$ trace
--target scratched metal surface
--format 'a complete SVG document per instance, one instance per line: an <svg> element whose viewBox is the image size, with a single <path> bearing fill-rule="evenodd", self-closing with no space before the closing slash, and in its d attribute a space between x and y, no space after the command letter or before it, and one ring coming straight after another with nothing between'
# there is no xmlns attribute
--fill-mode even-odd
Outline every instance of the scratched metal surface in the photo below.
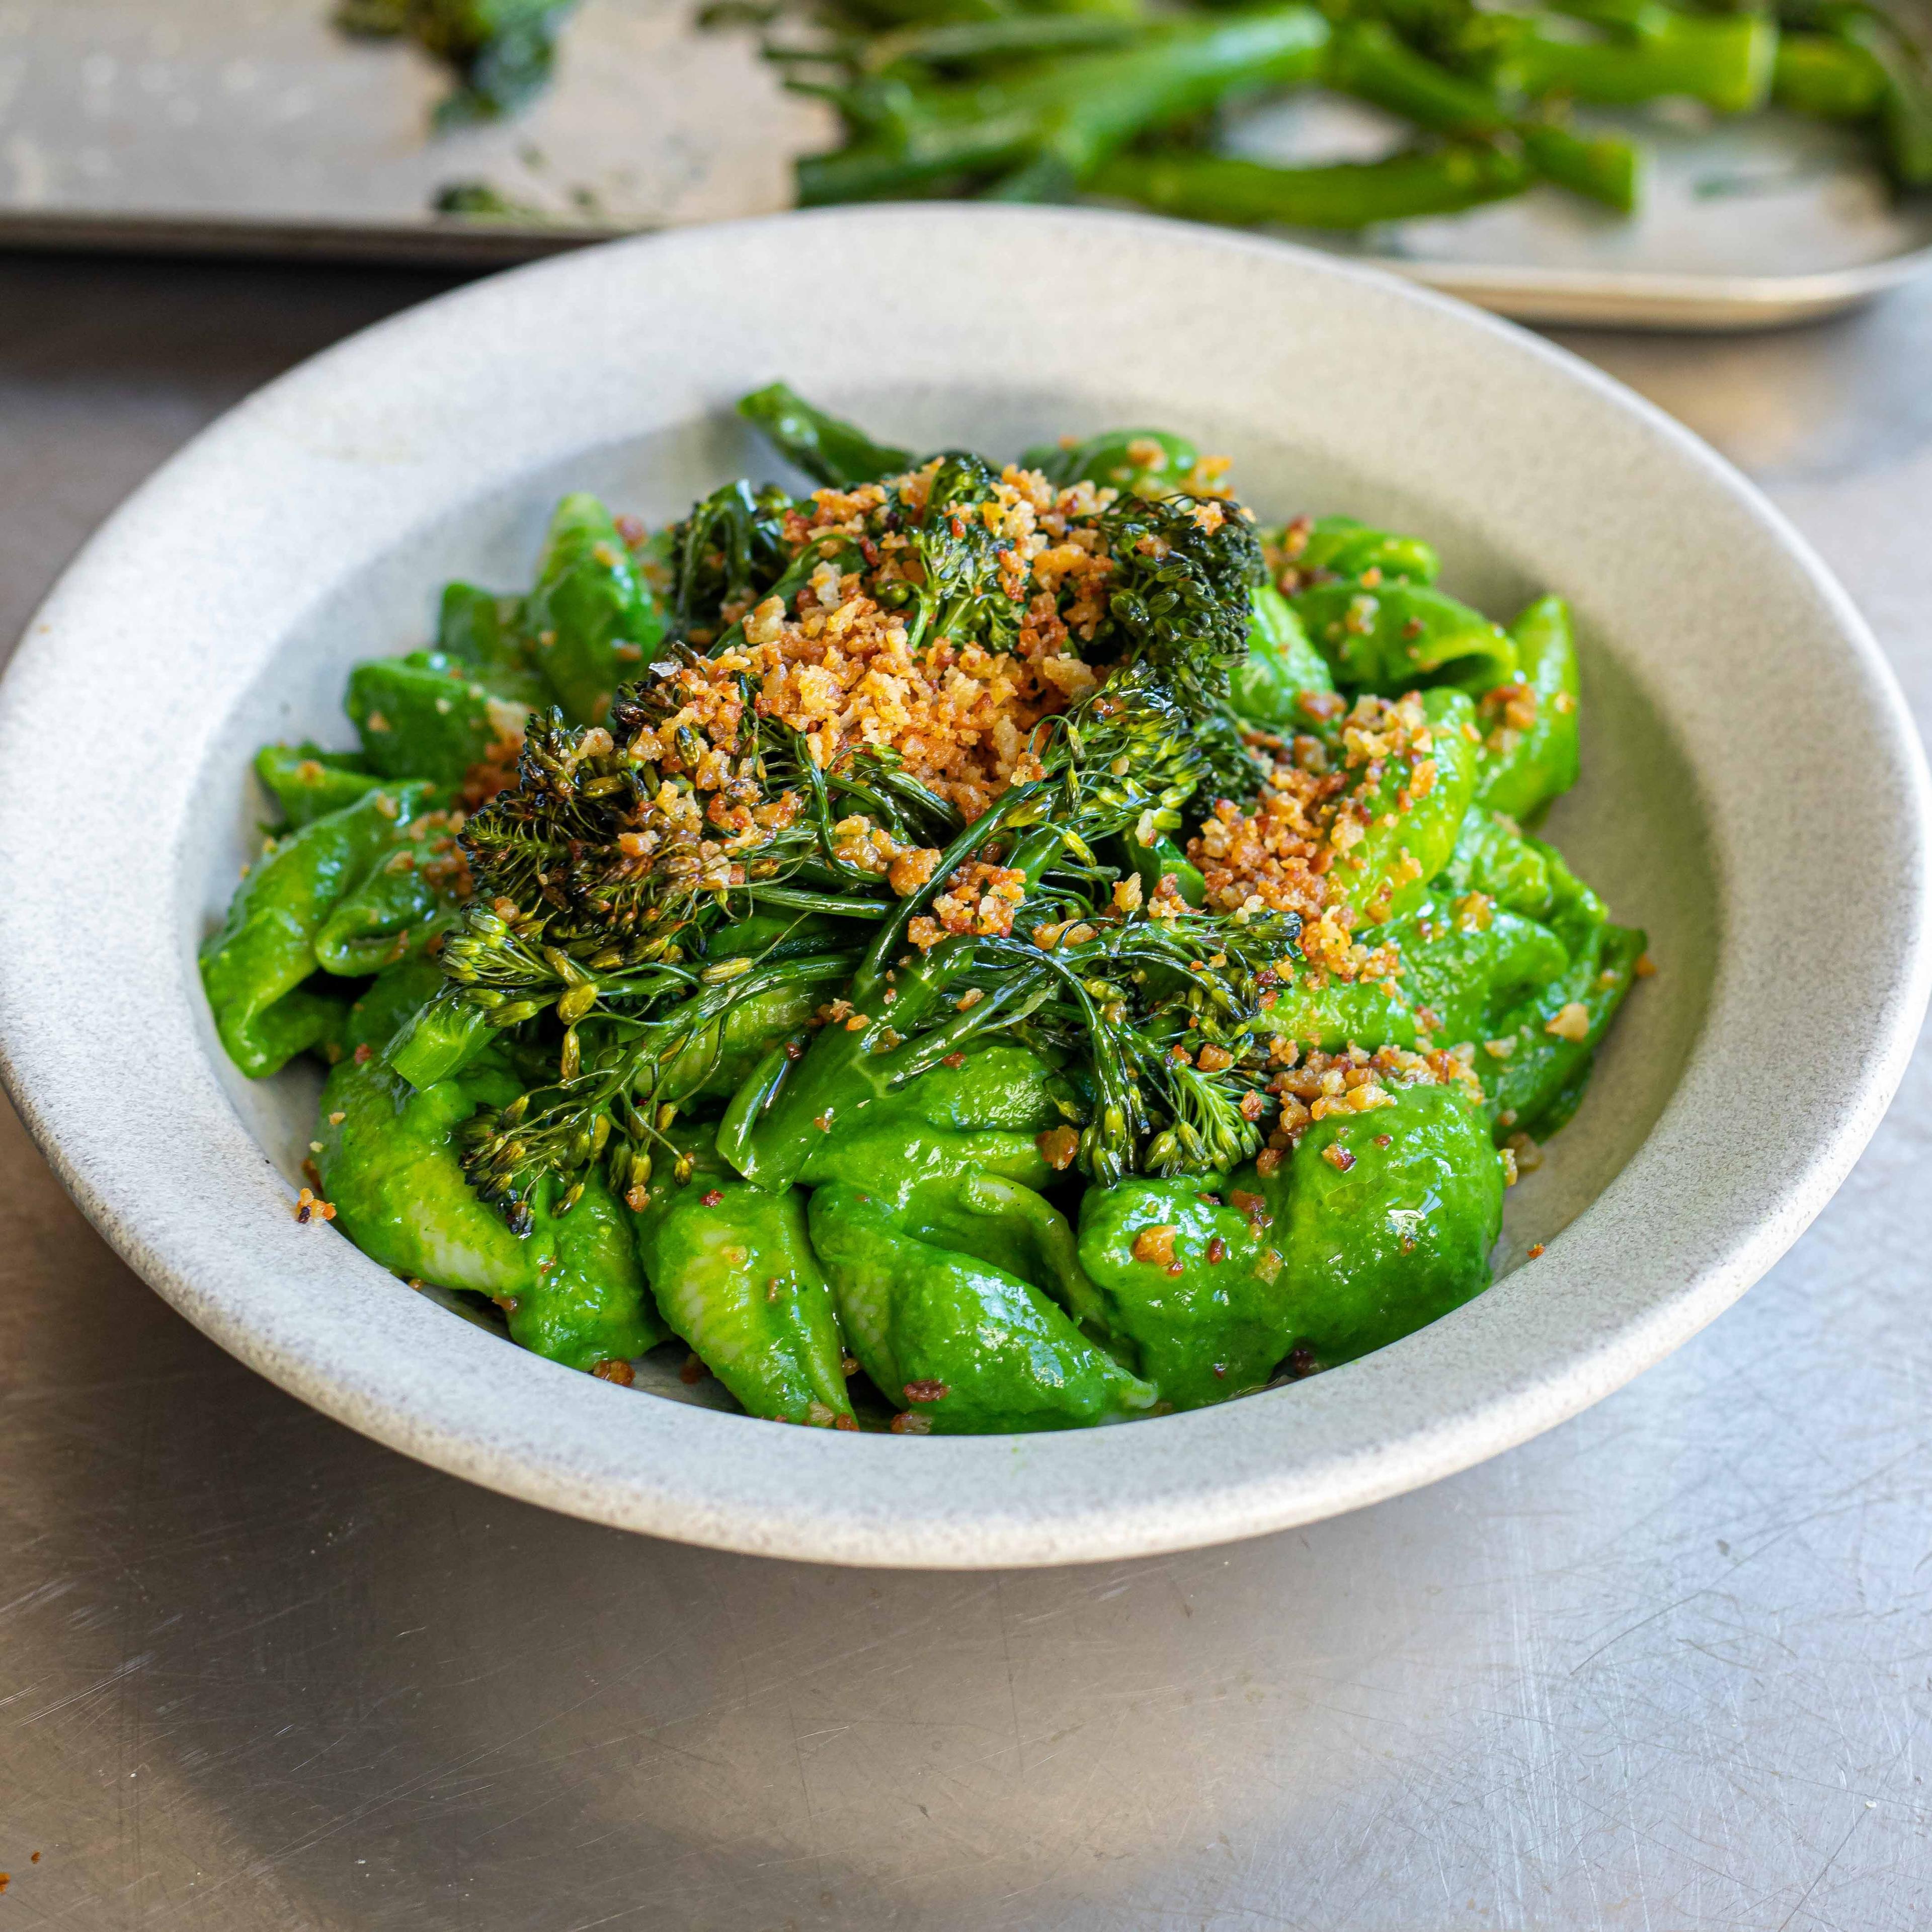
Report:
<svg viewBox="0 0 1932 1932"><path fill-rule="evenodd" d="M1932 1058L1923 1058L1847 1188L1783 1264L1716 1327L1630 1388L1547 1436L1436 1488L1266 1542L1108 1568L985 1576L841 1573L684 1550L544 1515L416 1466L309 1412L221 1355L140 1286L81 1222L8 1115L0 1116L0 1930L580 1932L608 1927L725 1932L1166 1932L1218 1927L1912 1932L1932 1922L1932 1328L1924 1317L1932 1249ZM0 272L0 634L10 639L64 556L122 492L215 410L286 362L433 286L420 277L19 260ZM1853 319L1734 344L1604 337L1576 345L1688 420L1756 472L1843 573L1892 652L1923 719L1932 709L1932 286ZM1801 854L1797 916L1856 855ZM1789 1042L1792 1096L1804 1105L1804 1042ZM82 736L76 782L110 774Z"/></svg>

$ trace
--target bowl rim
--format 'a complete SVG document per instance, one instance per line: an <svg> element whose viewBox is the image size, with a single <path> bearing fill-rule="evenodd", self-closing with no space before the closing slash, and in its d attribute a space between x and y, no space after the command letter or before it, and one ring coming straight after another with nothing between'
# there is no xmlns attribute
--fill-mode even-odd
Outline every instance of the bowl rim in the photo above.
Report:
<svg viewBox="0 0 1932 1932"><path fill-rule="evenodd" d="M1932 985L1928 931L1928 784L1918 736L1888 666L1846 595L1778 510L1690 432L1580 359L1510 325L1375 269L1280 244L1114 212L947 206L816 211L640 238L556 257L464 286L373 326L281 376L206 428L134 493L77 555L34 618L0 688L0 848L10 874L0 920L0 1076L33 1136L82 1210L138 1273L217 1342L303 1400L406 1454L511 1495L603 1522L712 1546L794 1558L903 1567L965 1568L1099 1560L1172 1550L1293 1526L1430 1482L1535 1435L1622 1385L1722 1312L1790 1246L1850 1172L1904 1076ZM1624 1265L1657 1284L1612 1318L1566 1312L1555 1359L1511 1360L1482 1320L1442 1324L1295 1390L1300 1429L1288 1453L1274 1395L1160 1420L1159 1426L1020 1437L927 1438L908 1464L902 1440L790 1430L746 1441L745 1418L634 1397L458 1324L346 1246L340 1253L294 1230L287 1186L242 1126L211 1066L193 1064L212 1039L191 972L152 951L180 896L170 863L194 811L196 771L144 720L125 725L125 740L161 774L152 818L117 854L88 844L80 861L117 884L149 944L112 939L148 965L158 1066L174 1100L128 1090L124 1060L75 1034L76 1002L128 1022L138 1008L70 929L111 939L108 913L75 900L70 873L29 863L46 788L71 794L64 728L130 640L127 601L165 555L214 603L256 563L234 564L196 524L250 473L326 474L350 392L382 386L442 340L496 339L602 288L644 292L812 244L884 262L940 225L956 259L1140 257L1247 287L1319 292L1471 356L1505 351L1521 380L1581 397L1780 562L1781 592L1831 632L1876 792L1865 851L1889 883L1864 910L1884 970L1841 1023L1804 1120L1743 1128L1782 1168L1710 1230L1680 1202L1664 1204L1681 1249ZM1708 1160L1714 1090L1678 1090L1644 1144L1540 1264L1605 1282L1639 1204L1627 1186L1670 1121L1679 1159ZM1712 1028L1741 1044L1738 1002L1762 998L1763 949L1739 961L1728 904L1717 990L1684 1077L1719 1078ZM256 1159L173 1168L189 1139L238 1154L238 1135ZM286 543L273 505L248 508L240 536ZM76 823L111 825L106 805L83 794ZM1410 1402L1401 1426L1374 1422ZM342 1305L345 1283L371 1298ZM1435 1402L1412 1406L1425 1376Z"/></svg>

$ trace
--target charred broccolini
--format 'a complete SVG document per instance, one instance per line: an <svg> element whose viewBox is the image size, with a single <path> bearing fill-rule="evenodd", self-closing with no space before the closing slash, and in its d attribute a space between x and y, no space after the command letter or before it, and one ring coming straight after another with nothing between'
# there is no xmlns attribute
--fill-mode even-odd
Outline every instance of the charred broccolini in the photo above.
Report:
<svg viewBox="0 0 1932 1932"><path fill-rule="evenodd" d="M1265 529L1228 493L1224 465L1168 433L1126 430L1030 451L1018 464L880 444L778 385L741 406L818 488L728 484L654 537L581 497L566 500L526 596L451 586L434 650L358 668L350 696L361 753L271 747L258 764L290 824L203 955L222 1039L256 1076L310 1048L332 1060L309 1194L364 1250L403 1274L495 1301L518 1342L620 1382L667 1332L682 1338L751 1413L827 1426L969 1430L1072 1426L1213 1400L1363 1353L1486 1286L1505 1180L1574 1108L1642 946L1521 823L1575 776L1576 680L1566 614L1545 598L1505 630L1442 592L1428 544L1334 517Z"/></svg>

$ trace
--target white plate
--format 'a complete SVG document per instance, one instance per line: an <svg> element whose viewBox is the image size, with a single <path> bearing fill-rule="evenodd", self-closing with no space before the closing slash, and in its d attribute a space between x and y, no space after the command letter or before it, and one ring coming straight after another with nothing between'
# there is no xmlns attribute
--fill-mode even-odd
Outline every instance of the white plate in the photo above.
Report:
<svg viewBox="0 0 1932 1932"><path fill-rule="evenodd" d="M518 1496L610 1523L746 1551L862 1563L970 1566L1120 1557L1275 1529L1420 1484L1526 1438L1615 1388L1709 1321L1780 1255L1840 1183L1891 1097L1926 1002L1927 784L1899 694L1856 614L1808 550L1749 486L1681 428L1582 364L1509 327L1378 274L1277 245L1103 214L950 206L838 211L621 243L483 283L370 330L274 384L206 434L139 492L87 549L36 620L0 693L0 1040L10 1090L70 1189L132 1265L221 1344L316 1407L412 1455ZM1550 830L1624 919L1647 926L1661 971L1633 997L1580 1117L1511 1200L1498 1286L1440 1323L1349 1367L1215 1409L1091 1432L968 1440L792 1430L606 1384L519 1352L406 1287L290 1206L314 1088L298 1076L250 1088L218 1054L194 963L255 838L247 756L262 739L313 730L347 741L337 707L350 662L418 642L444 578L521 581L556 494L588 486L655 520L764 458L729 412L738 393L781 375L898 442L989 448L1130 421L1172 424L1234 456L1244 496L1268 514L1344 508L1426 532L1443 547L1450 586L1498 610L1550 586L1573 599L1584 638L1586 776Z"/></svg>

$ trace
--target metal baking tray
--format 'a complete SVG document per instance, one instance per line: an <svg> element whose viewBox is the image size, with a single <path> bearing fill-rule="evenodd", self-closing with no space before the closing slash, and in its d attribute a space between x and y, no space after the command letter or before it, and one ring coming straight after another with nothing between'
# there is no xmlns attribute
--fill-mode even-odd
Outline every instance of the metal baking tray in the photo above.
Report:
<svg viewBox="0 0 1932 1932"><path fill-rule="evenodd" d="M782 92L746 34L694 30L692 0L586 0L568 24L555 85L512 122L435 135L430 112L447 84L440 68L410 47L347 40L329 24L328 0L0 0L0 244L225 251L482 263L512 261L639 230L772 212L789 205L789 158L832 140L831 118L819 105ZM1642 214L1626 221L1547 188L1461 216L1391 225L1358 239L1298 235L1527 321L1734 330L1798 321L1856 305L1932 263L1932 196L1894 200L1856 134L1774 115L1712 124L1672 106L1636 124L1654 159ZM1271 157L1370 154L1388 146L1388 125L1370 110L1318 94L1295 98L1244 124L1240 149ZM483 184L517 214L475 218L436 213L438 194L456 184Z"/></svg>

